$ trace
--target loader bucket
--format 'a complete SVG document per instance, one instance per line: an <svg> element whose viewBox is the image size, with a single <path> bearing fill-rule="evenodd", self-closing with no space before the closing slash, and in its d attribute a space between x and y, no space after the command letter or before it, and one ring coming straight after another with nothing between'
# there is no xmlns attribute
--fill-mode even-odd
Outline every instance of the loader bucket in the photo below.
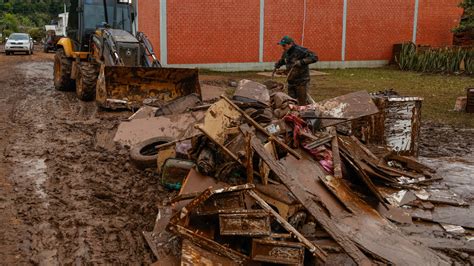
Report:
<svg viewBox="0 0 474 266"><path fill-rule="evenodd" d="M155 99L163 103L193 93L201 95L197 69L167 68L136 67L116 66L108 66L102 65L100 71L97 84L96 97L97 104L102 107L112 109L126 108L135 109L143 105L143 100L148 99Z"/></svg>

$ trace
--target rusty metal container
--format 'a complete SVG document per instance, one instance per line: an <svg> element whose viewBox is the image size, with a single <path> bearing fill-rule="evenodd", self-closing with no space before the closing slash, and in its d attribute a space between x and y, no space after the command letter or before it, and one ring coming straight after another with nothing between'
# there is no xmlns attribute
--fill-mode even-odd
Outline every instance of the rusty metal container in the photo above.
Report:
<svg viewBox="0 0 474 266"><path fill-rule="evenodd" d="M299 265L303 265L304 261L304 245L300 243L269 240L259 239L252 239L252 249L251 256L252 260L256 261L283 264Z"/></svg>
<svg viewBox="0 0 474 266"><path fill-rule="evenodd" d="M419 147L419 138L421 122L421 110L423 98L417 97L407 97L395 95L385 95L373 94L372 99L378 108L380 113L352 121L352 130L353 134L366 144L374 144L386 146L403 155L417 156Z"/></svg>
<svg viewBox="0 0 474 266"><path fill-rule="evenodd" d="M243 212L227 214L219 214L219 226L221 235L229 235L252 236L266 236L270 235L271 231L270 224L270 217L268 213L264 211L245 211Z"/></svg>
<svg viewBox="0 0 474 266"><path fill-rule="evenodd" d="M466 110L467 113L474 113L474 88L468 88L466 89L467 93Z"/></svg>

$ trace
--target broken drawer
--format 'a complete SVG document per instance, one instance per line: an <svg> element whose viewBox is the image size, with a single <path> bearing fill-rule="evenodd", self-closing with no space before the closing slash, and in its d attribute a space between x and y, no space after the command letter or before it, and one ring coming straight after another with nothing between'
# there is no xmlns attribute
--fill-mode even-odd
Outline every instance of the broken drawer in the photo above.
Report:
<svg viewBox="0 0 474 266"><path fill-rule="evenodd" d="M252 243L252 247L251 258L255 261L275 263L284 264L299 265L303 265L304 261L304 245L299 243L293 242L276 241L272 240L258 239L253 239Z"/></svg>
<svg viewBox="0 0 474 266"><path fill-rule="evenodd" d="M219 217L220 235L229 235L252 236L266 236L270 235L271 231L270 224L270 217L268 213L262 210L263 211L246 211L234 213L226 214L220 214Z"/></svg>
<svg viewBox="0 0 474 266"><path fill-rule="evenodd" d="M198 207L196 211L198 215L209 215L228 212L231 211L235 212L236 211L245 210L245 206L244 197L242 191L237 191L235 192L230 192L219 194L214 194L202 204Z"/></svg>

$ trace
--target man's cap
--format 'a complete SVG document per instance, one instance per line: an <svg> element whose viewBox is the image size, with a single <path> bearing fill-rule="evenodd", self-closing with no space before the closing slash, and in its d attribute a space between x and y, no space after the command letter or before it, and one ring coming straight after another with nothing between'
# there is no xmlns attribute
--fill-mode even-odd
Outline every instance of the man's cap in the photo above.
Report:
<svg viewBox="0 0 474 266"><path fill-rule="evenodd" d="M289 44L293 43L294 42L292 38L288 36L284 36L278 43L278 45Z"/></svg>

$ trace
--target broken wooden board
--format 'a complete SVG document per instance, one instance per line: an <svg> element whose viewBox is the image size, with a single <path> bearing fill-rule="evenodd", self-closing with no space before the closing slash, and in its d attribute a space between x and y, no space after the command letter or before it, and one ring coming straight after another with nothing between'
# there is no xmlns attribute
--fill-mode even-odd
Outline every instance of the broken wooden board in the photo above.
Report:
<svg viewBox="0 0 474 266"><path fill-rule="evenodd" d="M214 252L209 251L195 244L191 241L187 239L184 239L182 244L181 261L181 265L195 265L218 266L225 265L234 266L240 265L240 264L230 259L225 256L219 255Z"/></svg>
<svg viewBox="0 0 474 266"><path fill-rule="evenodd" d="M375 114L379 112L379 110L372 100L371 96L365 91L360 91L351 93L330 99L319 102L316 104L316 108L321 112L321 116L328 117L343 118L347 119L347 121ZM345 121L330 119L323 119L321 125L322 127L326 127L344 122Z"/></svg>
<svg viewBox="0 0 474 266"><path fill-rule="evenodd" d="M252 147L259 156L272 170L281 180L294 195L306 208L313 216L331 236L344 250L354 261L360 265L370 265L372 264L371 260L362 253L357 246L340 231L329 216L327 215L322 206L312 199L318 196L306 192L307 187L302 187L302 184L296 181L288 172L283 165L268 155L265 150L263 144L255 137L251 138Z"/></svg>
<svg viewBox="0 0 474 266"><path fill-rule="evenodd" d="M222 188L228 186L226 183L218 181L214 178L207 176L203 175L193 168L189 172L187 177L184 179L179 195L183 195L200 192L210 187L214 189ZM190 199L178 202L175 206L175 210L179 210L191 201Z"/></svg>
<svg viewBox="0 0 474 266"><path fill-rule="evenodd" d="M336 186L338 197L347 204L349 204L351 210L354 210L354 214L347 212L341 205L338 200L333 197L319 197L321 204L327 208L330 213L340 213L332 217L332 222L350 239L365 251L371 253L375 257L397 265L446 265L450 264L428 248L411 241L403 235L396 226L388 221L379 214L371 207L354 194L350 188L346 186ZM328 175L317 163L303 159L297 160L287 155L281 162L286 170L291 174L292 181L304 185L308 198L312 193L319 195L318 190L313 191L314 186L318 186L321 191L326 189L320 182L312 182L312 187L308 187L311 182L307 180L318 180ZM313 164L310 174L301 174L301 170L305 164ZM288 188L293 192L292 188ZM335 207L338 209L330 209Z"/></svg>
<svg viewBox="0 0 474 266"><path fill-rule="evenodd" d="M474 229L474 206L472 205L468 207L442 206L436 206L432 213L432 220L439 223L443 223L457 225L469 228Z"/></svg>
<svg viewBox="0 0 474 266"><path fill-rule="evenodd" d="M225 100L221 99L209 107L204 116L203 124L199 125L205 130L207 135L220 145L224 145L226 138L226 131L230 128L240 125L240 121L241 115L230 103Z"/></svg>
<svg viewBox="0 0 474 266"><path fill-rule="evenodd" d="M131 146L154 137L168 137L172 139L177 139L200 134L198 130L192 127L204 118L204 111L196 111L198 112L193 112L175 115L164 116L130 120L120 123L114 138L114 141L124 145Z"/></svg>

